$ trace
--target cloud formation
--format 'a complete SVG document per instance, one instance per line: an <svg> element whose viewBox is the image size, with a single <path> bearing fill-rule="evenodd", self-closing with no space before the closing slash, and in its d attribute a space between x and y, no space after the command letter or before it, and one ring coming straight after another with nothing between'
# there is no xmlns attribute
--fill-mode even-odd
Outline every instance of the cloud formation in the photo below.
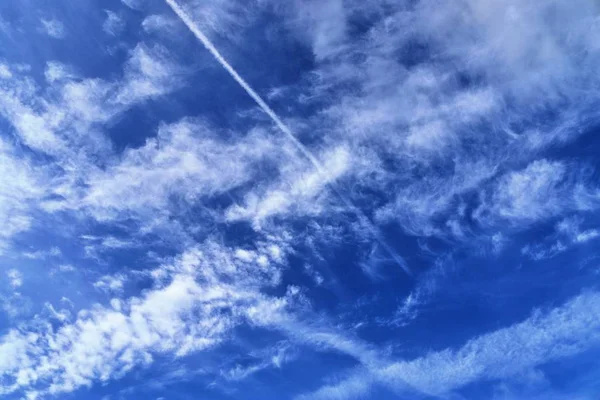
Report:
<svg viewBox="0 0 600 400"><path fill-rule="evenodd" d="M594 361L600 348L597 241L600 232L596 129L598 98L598 4L592 1L422 0L409 2L341 0L279 2L270 0L189 0L158 2L124 0L109 6L58 1L54 4L7 4L0 20L0 34L7 42L0 54L0 360L0 393L7 398L175 398L200 397L285 399L420 398L590 398L596 395Z"/></svg>

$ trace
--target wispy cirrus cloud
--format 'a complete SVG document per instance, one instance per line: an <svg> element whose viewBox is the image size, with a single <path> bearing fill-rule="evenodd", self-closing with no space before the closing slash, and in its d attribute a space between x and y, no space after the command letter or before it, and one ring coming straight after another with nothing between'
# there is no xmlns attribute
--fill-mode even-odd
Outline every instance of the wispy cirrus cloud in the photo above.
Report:
<svg viewBox="0 0 600 400"><path fill-rule="evenodd" d="M325 399L342 399L359 398L367 394L373 385L384 385L399 393L413 393L438 397L449 395L453 391L475 381L508 379L535 367L571 355L583 352L598 346L600 339L597 328L591 321L596 320L595 316L588 314L589 307L596 308L599 300L597 293L586 293L572 299L564 305L543 313L538 312L520 323L474 338L458 349L433 352L411 361L393 362L383 367L368 371L359 370L357 374L337 384L324 386L313 393L301 396L298 398Z"/></svg>
<svg viewBox="0 0 600 400"><path fill-rule="evenodd" d="M43 44L3 49L0 64L0 262L6 264L0 289L0 393L7 397L51 398L68 395L165 397L183 395L192 379L196 395L254 393L261 398L370 398L385 390L396 396L472 397L473 386L508 399L521 381L555 382L544 370L555 362L585 364L599 346L598 299L592 268L557 268L556 261L563 252L593 266L599 194L594 154L598 77L598 7L588 0L523 3L511 0L475 1L358 1L184 0L174 3L123 0L108 11L91 4L61 4L55 8L18 7L0 20L0 34L24 38L32 31ZM580 368L561 367L566 380L579 375ZM490 281L500 294L482 301ZM393 261L412 268L409 279ZM432 337L432 328L445 334Z"/></svg>
<svg viewBox="0 0 600 400"><path fill-rule="evenodd" d="M125 21L116 13L114 11L106 10L106 19L103 24L102 27L107 34L115 36L119 35L125 26Z"/></svg>
<svg viewBox="0 0 600 400"><path fill-rule="evenodd" d="M64 25L61 21L57 19L52 18L50 19L41 19L41 23L43 31L49 36L56 39L64 39L67 35L67 31Z"/></svg>
<svg viewBox="0 0 600 400"><path fill-rule="evenodd" d="M166 50L159 48L148 48L140 44L132 50L125 66L122 80L113 82L96 79L77 79L75 72L70 72L68 67L55 62L49 62L46 71L47 79L51 85L46 92L40 88L25 74L13 75L11 80L5 79L2 87L4 98L1 105L3 116L12 123L24 144L35 150L54 155L77 150L77 146L88 145L96 146L100 148L108 146L105 139L99 135L84 144L82 136L84 131L87 135L93 130L94 124L105 123L134 104L173 90L178 86L178 77L183 71L177 68L165 55ZM93 147L90 151L98 151Z"/></svg>
<svg viewBox="0 0 600 400"><path fill-rule="evenodd" d="M47 193L48 188L44 186L45 175L36 170L34 163L24 157L18 155L17 151L8 143L0 140L0 155L2 159L0 166L0 208L0 219L3 227L0 231L0 254L10 246L10 241L13 236L28 229L33 223L33 215L36 209L36 205Z"/></svg>

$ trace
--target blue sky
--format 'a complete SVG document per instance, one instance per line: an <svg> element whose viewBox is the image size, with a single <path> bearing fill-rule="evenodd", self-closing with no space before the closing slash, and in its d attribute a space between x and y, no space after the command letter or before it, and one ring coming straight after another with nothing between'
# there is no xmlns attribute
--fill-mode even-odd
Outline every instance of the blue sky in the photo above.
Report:
<svg viewBox="0 0 600 400"><path fill-rule="evenodd" d="M590 399L600 396L600 254L600 187L598 167L600 116L600 2L589 0L288 0L166 0L55 1L7 0L0 3L0 396L4 399L186 400L191 399L330 400L353 399L449 399Z"/></svg>

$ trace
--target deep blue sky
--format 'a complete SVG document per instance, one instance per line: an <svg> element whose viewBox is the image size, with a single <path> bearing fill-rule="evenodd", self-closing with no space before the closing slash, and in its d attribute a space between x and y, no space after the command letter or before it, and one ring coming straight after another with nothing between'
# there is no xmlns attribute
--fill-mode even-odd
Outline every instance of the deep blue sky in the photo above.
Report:
<svg viewBox="0 0 600 400"><path fill-rule="evenodd" d="M188 399L327 400L358 399L583 399L600 397L600 253L600 178L598 161L600 120L600 6L593 0L404 0L167 0L53 1L3 0L0 5L0 396L4 399L184 400Z"/></svg>

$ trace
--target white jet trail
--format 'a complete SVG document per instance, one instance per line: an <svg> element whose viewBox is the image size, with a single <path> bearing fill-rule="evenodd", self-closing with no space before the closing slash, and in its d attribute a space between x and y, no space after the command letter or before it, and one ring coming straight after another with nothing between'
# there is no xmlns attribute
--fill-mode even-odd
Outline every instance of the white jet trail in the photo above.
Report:
<svg viewBox="0 0 600 400"><path fill-rule="evenodd" d="M196 25L183 8L174 0L165 0L167 4L186 26L219 63L271 119L275 124L288 138L295 146L312 164L321 176L325 176L325 171L323 167L316 157L299 141L290 129L261 97L236 71L221 54L218 50ZM408 275L413 276L404 259L396 253L387 243L381 235L379 231L364 213L349 200L344 197L334 185L332 182L327 185L337 194L347 207L355 213L359 219L361 223L365 226L384 249L404 270Z"/></svg>

